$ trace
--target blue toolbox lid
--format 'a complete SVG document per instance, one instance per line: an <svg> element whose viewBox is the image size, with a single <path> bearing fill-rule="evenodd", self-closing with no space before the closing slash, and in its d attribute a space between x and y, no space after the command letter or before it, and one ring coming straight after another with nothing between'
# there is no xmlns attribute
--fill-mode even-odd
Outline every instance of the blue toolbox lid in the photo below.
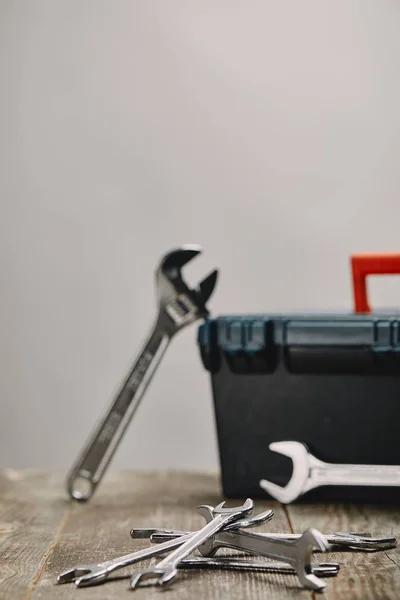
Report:
<svg viewBox="0 0 400 600"><path fill-rule="evenodd" d="M204 367L208 370L214 372L220 368L221 362L224 358L232 371L247 373L274 372L281 362L289 371L297 372L326 372L374 372L400 371L400 313L389 315L383 312L370 314L347 313L341 314L284 314L227 315L208 319L199 327L197 339Z"/></svg>

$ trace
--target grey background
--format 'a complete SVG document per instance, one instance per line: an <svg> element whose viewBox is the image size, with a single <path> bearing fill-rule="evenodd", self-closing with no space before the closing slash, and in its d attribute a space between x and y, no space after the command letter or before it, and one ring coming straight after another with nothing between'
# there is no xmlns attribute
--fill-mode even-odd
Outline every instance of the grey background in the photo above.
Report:
<svg viewBox="0 0 400 600"><path fill-rule="evenodd" d="M222 269L219 284L211 303L213 313L297 309L352 309L349 254L358 251L399 251L400 123L400 4L395 0L276 1L188 0L108 0L1 0L0 5L0 244L1 305L0 310L0 467L69 467L130 365L154 316L153 270L162 253L186 241L203 245L204 253L186 272L191 283L215 265ZM112 467L217 468L218 458L209 378L202 368L195 343L197 328L192 326L174 340L114 460ZM400 286L396 276L370 279L373 306L398 305Z"/></svg>

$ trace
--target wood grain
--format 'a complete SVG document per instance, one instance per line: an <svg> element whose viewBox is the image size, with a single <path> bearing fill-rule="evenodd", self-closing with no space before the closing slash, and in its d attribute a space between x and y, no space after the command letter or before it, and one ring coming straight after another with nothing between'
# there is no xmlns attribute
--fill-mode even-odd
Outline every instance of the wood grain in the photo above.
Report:
<svg viewBox="0 0 400 600"><path fill-rule="evenodd" d="M199 504L218 504L222 499L218 480L215 474L170 472L166 473L125 473L111 474L88 504L74 504L70 517L57 545L49 560L32 596L32 600L69 599L73 597L92 599L132 598L132 594L140 594L140 598L159 598L163 592L153 587L146 587L134 592L129 589L129 579L120 576L129 576L134 570L149 566L148 561L115 573L105 585L76 590L72 584L55 585L57 574L64 569L79 563L98 561L134 551L150 544L145 540L131 540L129 532L132 527L157 526L191 530L201 527L204 522L194 509ZM178 580L172 584L167 596L179 600L197 597L211 600L224 598L243 599L248 597L256 599L301 598L310 599L310 593L301 589L295 576L254 573L210 572L200 571L180 571ZM274 507L275 516L269 527L275 531L288 531L287 515L277 503ZM257 507L257 512L269 507L261 502ZM240 500L228 504L241 504Z"/></svg>
<svg viewBox="0 0 400 600"><path fill-rule="evenodd" d="M0 473L0 600L18 600L26 596L40 570L60 528L67 515L69 503L59 491L62 484L59 476L50 473L34 472L20 472L12 470L5 470Z"/></svg>
<svg viewBox="0 0 400 600"><path fill-rule="evenodd" d="M109 472L90 501L82 504L69 501L64 490L64 475L45 472L18 472L9 470L0 473L0 600L51 600L74 599L110 600L129 598L134 594L143 599L161 598L161 593L177 600L193 598L212 600L231 599L312 600L318 597L333 600L345 598L368 600L398 600L400 596L400 549L375 553L345 552L314 555L314 561L338 561L342 567L337 577L326 579L327 587L324 593L318 596L300 587L296 576L225 571L180 571L178 578L165 593L153 587L144 587L134 592L129 589L129 576L134 570L150 565L149 560L114 574L106 584L77 590L74 584L57 585L57 575L67 568L82 563L100 561L119 556L150 544L145 540L131 540L129 532L132 527L156 526L192 530L201 526L204 522L194 509L200 504L216 504L223 500L218 476L211 473L175 472ZM292 505L284 508L276 502L257 502L256 513L271 507L275 513L273 520L258 530L274 532L304 531L307 527L315 527L326 533L332 531L369 530L374 534L400 536L399 508L344 505ZM239 504L244 498L228 504Z"/></svg>
<svg viewBox="0 0 400 600"><path fill-rule="evenodd" d="M363 552L355 551L324 554L327 560L339 562L341 568L338 576L329 580L329 584L324 594L325 600L338 600L342 598L350 598L354 600L400 600L400 546L392 550L376 552ZM316 527L325 534L336 531L370 531L373 535L392 536L400 538L400 507L357 505L323 505L293 504L287 508L290 521L295 532L300 532L309 527Z"/></svg>

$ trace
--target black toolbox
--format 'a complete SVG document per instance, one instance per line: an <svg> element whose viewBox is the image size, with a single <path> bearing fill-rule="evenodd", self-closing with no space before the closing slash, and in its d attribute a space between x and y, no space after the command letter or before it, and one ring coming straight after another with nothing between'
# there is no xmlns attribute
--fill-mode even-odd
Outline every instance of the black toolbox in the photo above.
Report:
<svg viewBox="0 0 400 600"><path fill-rule="evenodd" d="M264 498L270 497L260 486L260 480L267 479L283 487L292 475L292 460L269 449L271 442L286 440L301 441L307 445L314 456L325 462L376 465L400 465L400 312L371 312L367 303L366 276L371 273L400 273L400 255L357 255L352 257L355 312L347 314L280 314L228 315L208 319L198 329L198 342L203 365L210 372L216 420L223 492L227 498L245 497ZM388 502L397 504L400 500L400 487L365 486L326 486L317 488L300 497L298 501Z"/></svg>

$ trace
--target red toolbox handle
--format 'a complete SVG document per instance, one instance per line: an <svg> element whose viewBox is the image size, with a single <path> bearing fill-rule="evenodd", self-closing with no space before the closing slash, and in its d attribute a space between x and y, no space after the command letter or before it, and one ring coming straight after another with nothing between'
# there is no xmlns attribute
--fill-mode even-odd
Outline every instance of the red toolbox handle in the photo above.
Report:
<svg viewBox="0 0 400 600"><path fill-rule="evenodd" d="M355 254L351 255L351 262L353 282L354 304L355 312L372 312L368 302L368 298L366 280L367 275L376 274L400 274L400 253L385 253L381 254L373 253L367 254Z"/></svg>

